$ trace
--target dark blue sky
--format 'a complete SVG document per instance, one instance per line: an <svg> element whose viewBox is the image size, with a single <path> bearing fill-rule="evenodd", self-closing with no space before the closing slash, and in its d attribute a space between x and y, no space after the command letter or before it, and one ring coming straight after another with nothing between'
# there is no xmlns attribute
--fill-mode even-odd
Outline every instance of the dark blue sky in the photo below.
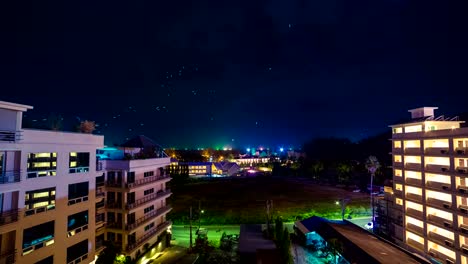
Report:
<svg viewBox="0 0 468 264"><path fill-rule="evenodd" d="M411 1L407 0L357 1L332 0L326 1L303 0L237 1L176 1L97 1L36 2L0 8L2 44L0 55L0 99L34 105L35 109L26 117L39 123L52 112L62 115L68 123L82 118L95 120L100 124L99 131L108 137L108 143L119 142L134 134L146 134L166 146L202 146L231 144L235 146L276 145L300 144L315 136L341 136L357 139L385 131L388 125L409 115L406 110L424 105L441 107L438 113L451 115L466 111L468 45L466 24L467 1Z"/></svg>

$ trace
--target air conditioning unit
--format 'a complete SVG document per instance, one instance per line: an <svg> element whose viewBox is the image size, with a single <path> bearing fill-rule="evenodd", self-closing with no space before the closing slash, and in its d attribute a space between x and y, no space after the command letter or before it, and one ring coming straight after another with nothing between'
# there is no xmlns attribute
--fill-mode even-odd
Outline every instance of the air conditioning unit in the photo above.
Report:
<svg viewBox="0 0 468 264"><path fill-rule="evenodd" d="M458 172L464 174L468 173L467 172L467 170L465 169L459 169Z"/></svg>
<svg viewBox="0 0 468 264"><path fill-rule="evenodd" d="M442 188L444 190L449 190L450 187L448 186L443 185Z"/></svg>
<svg viewBox="0 0 468 264"><path fill-rule="evenodd" d="M441 154L446 154L447 152L447 150L441 150L441 152L440 150Z"/></svg>
<svg viewBox="0 0 468 264"><path fill-rule="evenodd" d="M446 264L454 264L455 262L454 261L450 259L446 259Z"/></svg>
<svg viewBox="0 0 468 264"><path fill-rule="evenodd" d="M440 169L442 170L441 171L445 172L449 169L444 167Z"/></svg>
<svg viewBox="0 0 468 264"><path fill-rule="evenodd" d="M457 190L461 193L466 193L466 190L461 188L460 188Z"/></svg>
<svg viewBox="0 0 468 264"><path fill-rule="evenodd" d="M457 154L461 154L459 155L464 154L465 154L465 151L463 150L457 150Z"/></svg>
<svg viewBox="0 0 468 264"><path fill-rule="evenodd" d="M444 203L443 206L444 208L449 209L451 208L451 204Z"/></svg>
<svg viewBox="0 0 468 264"><path fill-rule="evenodd" d="M437 257L437 254L434 252L431 251L430 250L429 255L433 257Z"/></svg>
<svg viewBox="0 0 468 264"><path fill-rule="evenodd" d="M463 253L468 254L468 249L463 246L461 248L463 252Z"/></svg>
<svg viewBox="0 0 468 264"><path fill-rule="evenodd" d="M468 209L464 208L460 208L460 211L466 214L468 213Z"/></svg>
<svg viewBox="0 0 468 264"><path fill-rule="evenodd" d="M444 227L446 227L451 228L452 226L452 224L448 222L444 222Z"/></svg>
<svg viewBox="0 0 468 264"><path fill-rule="evenodd" d="M454 246L452 241L445 240L444 243L445 241L445 245L452 247Z"/></svg>

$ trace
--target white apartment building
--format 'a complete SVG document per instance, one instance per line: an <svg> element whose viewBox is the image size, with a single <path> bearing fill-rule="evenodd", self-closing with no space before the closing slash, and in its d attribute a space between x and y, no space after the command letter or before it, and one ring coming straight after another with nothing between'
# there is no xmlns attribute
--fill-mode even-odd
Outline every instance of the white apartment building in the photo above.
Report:
<svg viewBox="0 0 468 264"><path fill-rule="evenodd" d="M97 163L104 169L106 198L105 206L98 206L98 215L105 211L105 230L96 232L97 241L109 240L120 248L125 255L135 259L139 257L145 258L144 254L150 248L155 248L154 251L159 251L165 247L166 240L171 231L171 222L166 219L166 214L171 211L171 207L166 204L166 200L171 194L171 190L166 188L166 183L171 180L166 168L170 165L170 159L160 148L158 152L153 151L155 146L142 146L141 141L148 143L149 139L142 135L124 144L125 155L121 158L101 160ZM147 148L152 149L149 155L141 155ZM133 146L131 141L135 142Z"/></svg>
<svg viewBox="0 0 468 264"><path fill-rule="evenodd" d="M455 118L435 117L434 113L435 107L425 107L411 110L412 120L409 122L390 126L393 132L392 137L393 179L393 193L395 201L395 206L401 208L398 214L402 216L402 228L396 228L394 236L402 240L409 248L441 263L468 263L468 129L459 125L464 122Z"/></svg>
<svg viewBox="0 0 468 264"><path fill-rule="evenodd" d="M103 137L89 134L25 129L21 127L23 113L33 107L0 101L0 263L90 263L95 257L95 182L96 178L95 157L96 149L103 147Z"/></svg>

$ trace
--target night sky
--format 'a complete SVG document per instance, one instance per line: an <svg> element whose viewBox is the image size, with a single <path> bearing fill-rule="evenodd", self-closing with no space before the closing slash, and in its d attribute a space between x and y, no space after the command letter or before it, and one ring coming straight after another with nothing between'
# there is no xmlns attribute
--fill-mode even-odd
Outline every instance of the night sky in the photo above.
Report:
<svg viewBox="0 0 468 264"><path fill-rule="evenodd" d="M12 0L19 6L1 6L0 99L35 106L34 110L27 113L26 119L42 122L52 113L63 116L65 123L87 119L97 121L99 133L105 134L107 144L120 143L127 137L144 133L166 147L251 146L265 145L278 146L298 145L313 137L324 136L348 137L357 140L387 130L389 124L408 116L407 110L421 106L439 106L439 114L452 115L467 111L468 1L354 0L332 0L206 1L169 0L165 1L73 1L20 3Z"/></svg>

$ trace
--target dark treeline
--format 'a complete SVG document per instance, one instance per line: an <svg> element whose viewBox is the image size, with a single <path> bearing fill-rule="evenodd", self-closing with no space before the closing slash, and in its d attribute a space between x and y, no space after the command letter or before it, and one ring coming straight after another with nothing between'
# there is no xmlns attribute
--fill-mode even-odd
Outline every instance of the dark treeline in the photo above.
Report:
<svg viewBox="0 0 468 264"><path fill-rule="evenodd" d="M363 189L369 183L369 174L365 166L368 156L376 156L381 166L376 175L375 182L379 185L383 185L385 179L391 179L392 175L391 167L391 140L391 132L386 132L365 139L355 143L348 139L344 138L316 138L304 144L303 149L305 156L294 160L283 163L275 163L274 168L273 175L278 176L305 176L321 182L335 184L352 185L356 185Z"/></svg>

